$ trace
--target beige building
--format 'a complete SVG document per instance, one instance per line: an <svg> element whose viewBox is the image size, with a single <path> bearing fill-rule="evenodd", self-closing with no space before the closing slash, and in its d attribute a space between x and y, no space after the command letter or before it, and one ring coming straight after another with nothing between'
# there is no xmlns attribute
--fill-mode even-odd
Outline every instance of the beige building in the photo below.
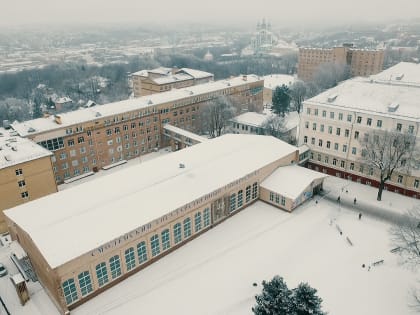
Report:
<svg viewBox="0 0 420 315"><path fill-rule="evenodd" d="M179 69L175 68L170 68L161 67L151 70L144 70L131 74L133 86L134 97L138 97L158 93L165 92L175 88L177 89L210 82L214 80L214 75L210 73L203 71L186 68Z"/></svg>
<svg viewBox="0 0 420 315"><path fill-rule="evenodd" d="M13 238L18 240L30 258L39 278L49 295L63 314L171 252L249 205L260 197L260 185L277 169L298 163L298 149L272 137L247 135L225 135L187 148L97 179L47 197L6 211L10 231ZM322 186L322 182L306 182L316 193ZM310 196L305 186L300 193ZM269 196L261 198L270 203ZM297 197L300 203L305 199ZM281 194L281 190L276 189L276 193ZM288 210L294 208L280 206ZM274 181L284 179L278 177Z"/></svg>
<svg viewBox="0 0 420 315"><path fill-rule="evenodd" d="M384 50L357 49L352 47L352 45L345 45L341 47L327 48L299 48L298 65L298 78L305 81L310 81L321 65L327 63L333 63L337 64L348 65L351 76L367 76L375 74L383 70Z"/></svg>
<svg viewBox="0 0 420 315"><path fill-rule="evenodd" d="M57 192L57 188L54 177L51 160L52 153L33 142L15 135L11 136L8 131L0 128L0 233L8 232L3 212L3 210L31 201L52 193Z"/></svg>
<svg viewBox="0 0 420 315"><path fill-rule="evenodd" d="M313 169L329 174L349 179L377 187L379 175L375 170L369 168L361 162L361 146L359 141L373 132L382 130L404 132L415 135L417 139L417 149L420 145L420 108L418 104L420 97L420 66L415 64L402 63L379 74L372 76L368 79L360 78L351 79L304 102L300 125L299 144L305 144L309 146L311 154L308 166ZM420 160L416 159L395 171L392 177L386 184L386 189L420 199Z"/></svg>
<svg viewBox="0 0 420 315"><path fill-rule="evenodd" d="M36 142L55 154L52 158L55 177L57 184L73 178L83 177L105 168L156 150L163 146L169 145L169 138L165 137L163 130L163 126L168 123L176 127L195 132L200 126L200 112L201 108L216 98L222 96L229 96L235 105L241 109L259 111L263 110L262 95L263 80L253 75L248 75L225 80L217 81L165 92L69 112L63 114L40 118L20 123L12 124L12 128L20 135Z"/></svg>
<svg viewBox="0 0 420 315"><path fill-rule="evenodd" d="M276 87L280 87L283 85L287 85L285 86L289 87L296 81L296 77L294 76L282 74L273 74L269 75L263 76L264 82L263 101L265 106L273 105L272 104L272 99L273 93L276 88Z"/></svg>

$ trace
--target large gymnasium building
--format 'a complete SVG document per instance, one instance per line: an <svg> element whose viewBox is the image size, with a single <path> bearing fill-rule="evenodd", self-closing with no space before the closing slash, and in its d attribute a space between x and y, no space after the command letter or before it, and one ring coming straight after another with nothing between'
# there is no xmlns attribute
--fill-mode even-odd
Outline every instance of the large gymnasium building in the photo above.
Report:
<svg viewBox="0 0 420 315"><path fill-rule="evenodd" d="M200 124L200 111L206 104L219 97L229 97L238 110L248 110L260 112L263 108L263 79L253 75L245 75L239 77L202 84L108 104L74 111L58 115L53 115L19 123L12 124L12 128L21 136L32 140L52 152L53 169L56 182L60 184L67 180L97 171L115 164L153 151L160 147L169 145L169 141L164 135L163 126L168 123L174 126L195 132Z"/></svg>
<svg viewBox="0 0 420 315"><path fill-rule="evenodd" d="M321 189L325 175L296 165L298 160L298 148L270 136L244 135L231 134L222 136L152 160L132 166L97 179L5 211L10 233L21 245L27 253L40 280L51 298L63 314L69 314L70 310L171 252L259 199L289 212Z"/></svg>

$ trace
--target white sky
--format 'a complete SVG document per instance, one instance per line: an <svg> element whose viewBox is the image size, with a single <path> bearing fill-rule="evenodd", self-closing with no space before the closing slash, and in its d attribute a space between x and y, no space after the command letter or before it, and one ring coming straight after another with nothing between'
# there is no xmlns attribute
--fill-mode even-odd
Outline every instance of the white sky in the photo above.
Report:
<svg viewBox="0 0 420 315"><path fill-rule="evenodd" d="M273 25L283 25L287 23L305 24L312 22L332 21L336 22L380 20L391 18L405 18L420 17L420 0L412 0L387 1L379 0L356 0L348 1L326 0L261 0L257 1L235 0L208 0L204 1L190 0L175 0L153 1L129 0L108 1L100 0L0 0L0 25L41 24L119 23L124 22L136 23L153 22L164 24L169 22L218 22L223 23L249 21L255 22L263 17L269 19ZM364 14L359 13L364 10Z"/></svg>

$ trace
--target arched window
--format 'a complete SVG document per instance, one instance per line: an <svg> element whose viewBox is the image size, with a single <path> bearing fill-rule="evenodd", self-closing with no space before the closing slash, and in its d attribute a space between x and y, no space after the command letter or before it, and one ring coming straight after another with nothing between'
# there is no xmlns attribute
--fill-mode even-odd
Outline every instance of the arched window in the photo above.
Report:
<svg viewBox="0 0 420 315"><path fill-rule="evenodd" d="M234 212L232 211L236 210L236 195L234 192L232 195L231 193L230 200L230 212Z"/></svg>
<svg viewBox="0 0 420 315"><path fill-rule="evenodd" d="M248 203L251 199L251 187L250 185L246 187L246 203Z"/></svg>
<svg viewBox="0 0 420 315"><path fill-rule="evenodd" d="M252 199L256 199L258 196L258 184L259 183L255 182L252 187Z"/></svg>
<svg viewBox="0 0 420 315"><path fill-rule="evenodd" d="M237 196L237 204L238 208L242 207L243 203L243 190L239 190Z"/></svg>
<svg viewBox="0 0 420 315"><path fill-rule="evenodd" d="M102 286L108 282L108 277L107 270L105 262L102 262L96 266L96 274L99 286L101 287Z"/></svg>
<svg viewBox="0 0 420 315"><path fill-rule="evenodd" d="M190 218L186 218L183 223L184 225L184 238L190 237L191 235L191 220Z"/></svg>
<svg viewBox="0 0 420 315"><path fill-rule="evenodd" d="M81 291L82 296L84 296L88 294L93 291L91 278L89 272L90 271L84 271L78 275L79 286Z"/></svg>
<svg viewBox="0 0 420 315"><path fill-rule="evenodd" d="M165 229L161 234L162 242L162 249L163 251L169 249L170 247L170 236L169 229Z"/></svg>
<svg viewBox="0 0 420 315"><path fill-rule="evenodd" d="M205 227L209 226L210 224L210 210L209 208L205 208L203 216L204 226Z"/></svg>
<svg viewBox="0 0 420 315"><path fill-rule="evenodd" d="M132 247L125 251L125 259L127 271L129 271L134 268L136 263L135 261L135 257L134 248Z"/></svg>
<svg viewBox="0 0 420 315"><path fill-rule="evenodd" d="M180 223L176 223L173 228L174 238L175 245L176 244L180 242L181 242L182 238L181 224Z"/></svg>
<svg viewBox="0 0 420 315"><path fill-rule="evenodd" d="M151 237L151 247L152 257L153 257L159 254L160 252L159 236L156 234Z"/></svg>
<svg viewBox="0 0 420 315"><path fill-rule="evenodd" d="M139 262L141 264L147 261L147 249L146 244L143 240L142 242L138 243L137 248L137 250Z"/></svg>
<svg viewBox="0 0 420 315"><path fill-rule="evenodd" d="M66 299L66 304L69 305L78 300L78 297L75 283L73 278L70 278L62 283L62 285L65 301Z"/></svg>
<svg viewBox="0 0 420 315"><path fill-rule="evenodd" d="M194 216L195 232L197 232L201 230L201 212L197 212Z"/></svg>
<svg viewBox="0 0 420 315"><path fill-rule="evenodd" d="M121 269L120 258L118 255L114 255L116 256L111 257L109 261L110 265L111 276L113 280L114 279L121 275Z"/></svg>

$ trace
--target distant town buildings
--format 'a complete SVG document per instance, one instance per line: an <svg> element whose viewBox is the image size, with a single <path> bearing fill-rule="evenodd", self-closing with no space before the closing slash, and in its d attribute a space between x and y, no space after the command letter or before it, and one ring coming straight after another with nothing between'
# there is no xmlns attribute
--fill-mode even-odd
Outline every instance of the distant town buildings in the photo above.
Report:
<svg viewBox="0 0 420 315"><path fill-rule="evenodd" d="M401 63L382 72L367 78L356 78L348 80L304 102L300 125L299 144L305 144L309 146L311 153L308 167L318 171L370 185L378 187L378 175L375 170L365 166L361 157L362 149L359 140L364 138L376 131L391 131L411 134L415 136L418 150L420 135L420 108L418 102L420 98L420 65L411 63ZM386 184L386 189L420 199L420 160L408 161L395 171L392 177Z"/></svg>
<svg viewBox="0 0 420 315"><path fill-rule="evenodd" d="M200 126L200 114L202 107L218 97L225 96L229 97L239 110L249 110L261 112L263 108L263 80L255 75L245 75L227 80L211 82L155 94L108 104L81 109L57 115L52 115L19 123L12 124L12 128L21 136L32 140L55 154L52 158L55 179L57 183L62 183L73 178L79 178L129 159L154 151L170 143L170 138L165 136L163 126L168 123L176 127L192 131L198 130Z"/></svg>
<svg viewBox="0 0 420 315"><path fill-rule="evenodd" d="M382 71L384 59L384 51L382 50L360 49L354 48L352 44L346 44L341 47L327 48L299 48L298 67L298 75L299 79L306 81L313 79L314 75L323 64L329 63L333 63L349 67L351 77L352 76L368 76Z"/></svg>
<svg viewBox="0 0 420 315"><path fill-rule="evenodd" d="M177 89L209 82L214 80L214 75L207 72L186 68L179 69L175 68L170 68L161 67L151 70L144 70L131 74L133 86L134 97L138 97L158 93L165 92L175 88Z"/></svg>
<svg viewBox="0 0 420 315"><path fill-rule="evenodd" d="M55 182L53 168L51 160L52 153L28 139L22 138L16 135L16 133L0 128L0 233L7 233L7 227L3 213L3 210L28 202L52 193L57 192L57 187Z"/></svg>
<svg viewBox="0 0 420 315"><path fill-rule="evenodd" d="M222 136L97 179L10 210L5 211L12 239L17 239L29 257L40 281L60 311L64 314L177 249L259 199L290 212L322 189L324 174L316 172L297 166L299 152L297 148L273 137L249 135L230 135Z"/></svg>

